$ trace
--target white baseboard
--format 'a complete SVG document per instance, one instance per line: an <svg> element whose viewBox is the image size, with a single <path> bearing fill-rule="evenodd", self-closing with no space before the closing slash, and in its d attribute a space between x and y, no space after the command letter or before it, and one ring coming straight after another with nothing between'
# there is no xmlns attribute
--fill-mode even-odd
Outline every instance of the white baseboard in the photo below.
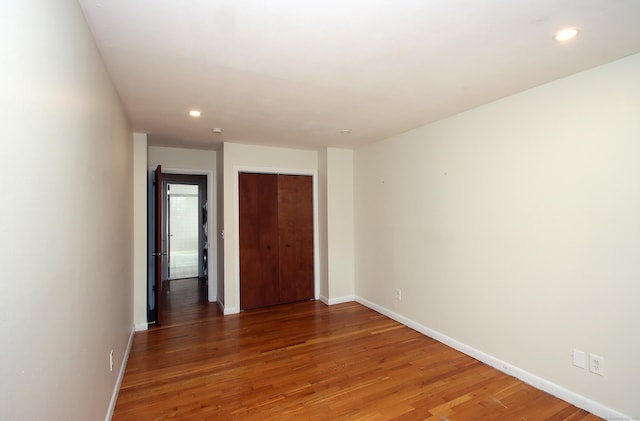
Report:
<svg viewBox="0 0 640 421"><path fill-rule="evenodd" d="M332 305L355 301L355 296L351 295L352 296L347 296L332 298L328 298L324 296L321 295L318 299L327 305Z"/></svg>
<svg viewBox="0 0 640 421"><path fill-rule="evenodd" d="M136 324L134 328L136 332L137 331L144 331L148 330L148 323L145 322L145 323Z"/></svg>
<svg viewBox="0 0 640 421"><path fill-rule="evenodd" d="M438 341L524 382L538 389L548 393L602 418L608 419L629 420L636 419L614 410L600 403L587 398L577 393L560 386L483 352L405 317L356 295L355 301L406 326Z"/></svg>
<svg viewBox="0 0 640 421"><path fill-rule="evenodd" d="M121 364L108 409L107 413L105 417L105 421L110 421L113 415L122 381L124 376L128 359L133 342L136 330L135 325L132 330L122 359Z"/></svg>

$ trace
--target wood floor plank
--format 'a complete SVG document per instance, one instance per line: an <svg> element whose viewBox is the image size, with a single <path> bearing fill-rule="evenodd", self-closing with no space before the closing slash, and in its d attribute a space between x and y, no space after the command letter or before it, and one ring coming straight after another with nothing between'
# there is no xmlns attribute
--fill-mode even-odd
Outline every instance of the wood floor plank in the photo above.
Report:
<svg viewBox="0 0 640 421"><path fill-rule="evenodd" d="M355 420L522 420L595 420L599 418L534 388L356 303L347 303L329 307L319 302L309 301L246 312L223 317L216 304L207 302L204 282L196 280L172 281L165 300L164 326L136 334L118 399L113 420L149 420L173 418L184 419L265 420L299 419L312 420L342 419Z"/></svg>

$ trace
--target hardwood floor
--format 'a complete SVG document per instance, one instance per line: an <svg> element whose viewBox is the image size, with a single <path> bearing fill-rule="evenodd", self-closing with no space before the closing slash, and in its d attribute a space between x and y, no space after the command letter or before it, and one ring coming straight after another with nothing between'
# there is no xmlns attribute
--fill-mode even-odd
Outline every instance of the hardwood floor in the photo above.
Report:
<svg viewBox="0 0 640 421"><path fill-rule="evenodd" d="M297 419L314 420L342 419L355 420L396 419L425 420L595 420L599 418L523 383L356 303L347 303L329 307L314 301L290 304L223 317L215 304L206 302L202 283L187 280L171 284L164 326L136 334L115 410L113 420L150 420L170 418L192 419L267 420Z"/></svg>

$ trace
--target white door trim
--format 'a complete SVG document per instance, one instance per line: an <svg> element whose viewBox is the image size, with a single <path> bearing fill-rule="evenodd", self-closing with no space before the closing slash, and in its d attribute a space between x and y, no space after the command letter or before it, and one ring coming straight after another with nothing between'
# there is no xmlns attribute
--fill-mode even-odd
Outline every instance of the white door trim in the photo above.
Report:
<svg viewBox="0 0 640 421"><path fill-rule="evenodd" d="M162 174L169 174L200 175L206 175L207 179L207 204L208 226L207 236L209 248L207 265L208 265L207 271L209 280L207 293L209 302L213 302L217 301L217 270L213 262L217 257L217 239L216 234L217 230L216 223L216 206L212 206L216 199L214 195L214 175L212 170L185 169L173 168L168 168L162 167Z"/></svg>

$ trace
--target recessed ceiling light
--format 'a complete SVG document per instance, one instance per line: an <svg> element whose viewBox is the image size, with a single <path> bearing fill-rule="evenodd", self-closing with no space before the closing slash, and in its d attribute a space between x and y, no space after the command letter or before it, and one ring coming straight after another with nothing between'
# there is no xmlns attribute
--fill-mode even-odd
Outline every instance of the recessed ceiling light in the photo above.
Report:
<svg viewBox="0 0 640 421"><path fill-rule="evenodd" d="M554 36L554 40L560 42L565 42L574 39L579 33L579 29L574 27L570 27L572 28L565 28L561 30L558 31Z"/></svg>
<svg viewBox="0 0 640 421"><path fill-rule="evenodd" d="M344 130L340 130L340 134L345 135L351 134L351 130L347 129L342 129Z"/></svg>
<svg viewBox="0 0 640 421"><path fill-rule="evenodd" d="M212 132L216 134L222 133L223 130L220 128L214 128L213 127Z"/></svg>
<svg viewBox="0 0 640 421"><path fill-rule="evenodd" d="M195 117L200 117L201 113L199 110L190 110L189 113L190 116Z"/></svg>

